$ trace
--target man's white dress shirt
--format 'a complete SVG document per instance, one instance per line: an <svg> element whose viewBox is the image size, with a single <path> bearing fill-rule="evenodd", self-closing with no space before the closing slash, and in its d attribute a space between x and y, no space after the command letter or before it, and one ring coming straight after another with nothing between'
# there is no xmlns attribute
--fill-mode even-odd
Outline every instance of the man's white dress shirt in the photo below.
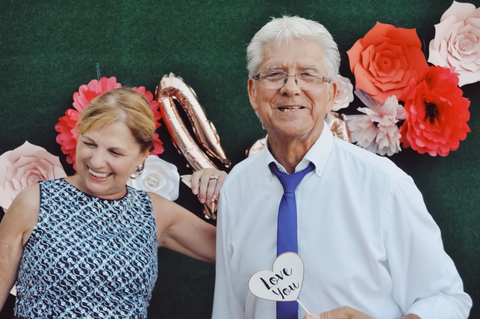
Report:
<svg viewBox="0 0 480 319"><path fill-rule="evenodd" d="M299 299L311 313L319 313L343 306L349 306L365 313L376 319L394 319L408 313L415 313L423 319L467 318L472 303L471 299L463 290L463 284L454 264L444 250L439 229L426 208L421 194L410 177L389 160L335 138L325 124L321 136L297 166L296 171L303 169L312 161L317 168L305 177L296 190L298 229L298 252L304 262L305 270L303 286ZM248 279L259 270L271 270L276 257L277 219L279 205L283 192L282 185L269 169L268 164L274 161L281 170L285 171L266 148L260 152L236 165L228 177L221 191L217 227L217 261L213 319L238 319L242 318L275 319L275 302L256 298L248 289ZM305 311L299 306L299 319L303 318Z"/></svg>

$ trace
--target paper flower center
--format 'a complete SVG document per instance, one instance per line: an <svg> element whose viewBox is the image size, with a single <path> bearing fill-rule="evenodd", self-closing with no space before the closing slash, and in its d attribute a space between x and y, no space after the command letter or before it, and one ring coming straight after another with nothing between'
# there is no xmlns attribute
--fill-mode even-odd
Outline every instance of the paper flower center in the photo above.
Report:
<svg viewBox="0 0 480 319"><path fill-rule="evenodd" d="M381 57L378 61L378 63L377 65L380 70L385 72L389 70L390 70L391 66L392 63L390 59L385 57Z"/></svg>
<svg viewBox="0 0 480 319"><path fill-rule="evenodd" d="M155 188L158 187L161 182L161 180L160 176L151 174L153 175L151 175L148 176L145 182L147 186L151 188Z"/></svg>
<svg viewBox="0 0 480 319"><path fill-rule="evenodd" d="M29 176L28 175L27 184L30 185L34 184L41 180L41 179L38 175L34 174L33 174Z"/></svg>
<svg viewBox="0 0 480 319"><path fill-rule="evenodd" d="M464 39L460 42L459 47L462 51L467 51L472 49L473 48L473 44L471 40L469 39Z"/></svg>
<svg viewBox="0 0 480 319"><path fill-rule="evenodd" d="M428 102L425 102L425 122L428 118L431 124L434 124L436 118L438 117L439 113L438 106L437 108L436 104Z"/></svg>

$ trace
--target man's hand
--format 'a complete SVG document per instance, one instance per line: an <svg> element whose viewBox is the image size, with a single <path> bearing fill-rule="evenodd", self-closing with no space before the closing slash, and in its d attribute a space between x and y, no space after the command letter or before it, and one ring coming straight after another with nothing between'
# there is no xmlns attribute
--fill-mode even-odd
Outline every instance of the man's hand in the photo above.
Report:
<svg viewBox="0 0 480 319"><path fill-rule="evenodd" d="M316 314L309 315L305 315L304 319L372 319L371 317L359 311L347 306L337 308L330 311L325 312L318 315Z"/></svg>
<svg viewBox="0 0 480 319"><path fill-rule="evenodd" d="M336 309L319 314L305 315L304 319L372 319L371 317L361 312L350 307L345 306ZM414 314L408 314L397 319L422 319Z"/></svg>

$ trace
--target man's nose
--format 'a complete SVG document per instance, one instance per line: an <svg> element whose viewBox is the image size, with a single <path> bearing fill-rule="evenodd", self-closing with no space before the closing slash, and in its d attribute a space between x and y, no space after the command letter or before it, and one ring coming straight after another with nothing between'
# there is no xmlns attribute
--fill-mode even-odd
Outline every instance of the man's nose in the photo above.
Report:
<svg viewBox="0 0 480 319"><path fill-rule="evenodd" d="M299 94L301 91L298 85L298 81L296 77L296 74L287 74L287 79L286 77L284 85L282 88L284 94L291 95Z"/></svg>

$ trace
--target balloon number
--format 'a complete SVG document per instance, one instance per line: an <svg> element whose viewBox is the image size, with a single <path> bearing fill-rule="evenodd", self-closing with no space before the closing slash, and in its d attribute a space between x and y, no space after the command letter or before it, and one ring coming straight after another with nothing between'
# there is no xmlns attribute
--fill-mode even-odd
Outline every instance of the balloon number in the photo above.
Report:
<svg viewBox="0 0 480 319"><path fill-rule="evenodd" d="M182 78L171 73L168 75L164 75L156 90L156 98L159 104L163 120L170 134L172 141L179 153L183 155L189 165L194 171L205 168L217 168L210 158L210 157L218 159L226 168L230 167L231 163L220 144L220 139L215 127L207 118L203 109L197 99L197 96L192 88L183 82ZM195 134L196 141L191 135L176 107L175 100L183 109L187 116ZM204 209L205 216L215 217L214 212L205 204Z"/></svg>

